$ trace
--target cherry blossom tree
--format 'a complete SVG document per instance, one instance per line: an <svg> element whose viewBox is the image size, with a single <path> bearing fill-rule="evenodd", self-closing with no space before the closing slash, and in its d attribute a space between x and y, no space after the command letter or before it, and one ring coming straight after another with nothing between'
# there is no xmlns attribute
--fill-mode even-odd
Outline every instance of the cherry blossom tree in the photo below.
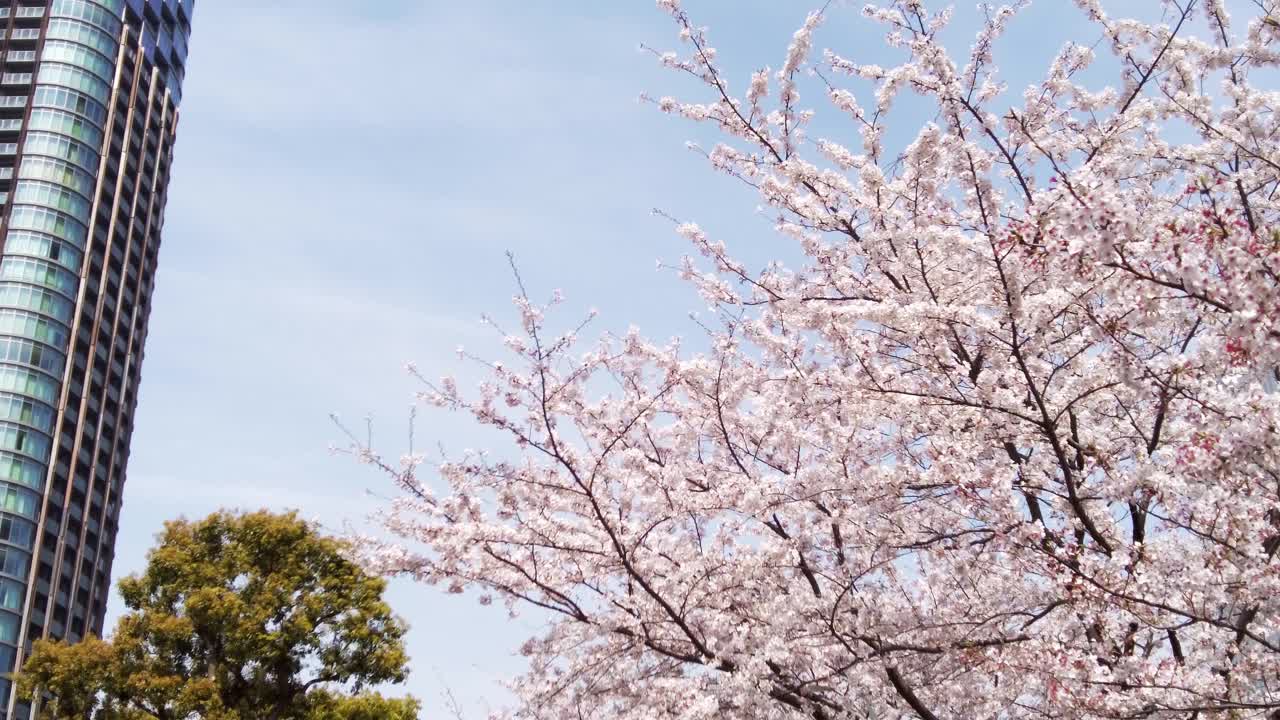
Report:
<svg viewBox="0 0 1280 720"><path fill-rule="evenodd" d="M403 491L383 517L397 540L364 542L379 569L550 615L552 622L522 647L531 669L515 682L518 718L712 719L803 718L1280 718L1280 368L1280 93L1266 88L1280 64L1280 2L1256 0L1231 19L1222 0L1165 0L1153 22L1114 18L1099 0L1075 0L1104 42L1063 46L1041 81L1010 96L992 63L1002 36L1023 5L979 8L982 25L966 57L954 57L940 38L952 17L917 0L899 0L864 10L904 60L889 68L813 47L815 31L840 5L810 14L776 68L760 70L736 91L701 26L674 0L658 0L679 31L678 51L654 53L664 66L698 81L699 97L652 99L660 110L715 128L722 141L703 151L713 168L753 188L797 264L750 268L694 223L676 225L695 251L677 269L715 310L704 352L631 334L584 342L582 327L561 333L523 287L516 300L523 328L504 340L515 361L485 361L490 376L474 394L425 377L422 401L458 411L511 437L515 461L476 451L429 468L422 455L387 461L359 441L354 449L392 475ZM890 108L904 92L927 98L935 115L901 151L885 149ZM844 134L811 132L816 112L827 113ZM800 86L826 94L803 106ZM1110 86L1085 80L1113 70Z"/></svg>

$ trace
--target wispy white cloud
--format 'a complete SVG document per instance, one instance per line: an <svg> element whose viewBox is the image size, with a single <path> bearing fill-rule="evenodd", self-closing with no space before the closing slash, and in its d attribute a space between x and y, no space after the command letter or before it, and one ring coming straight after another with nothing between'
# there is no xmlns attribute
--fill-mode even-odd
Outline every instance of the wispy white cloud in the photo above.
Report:
<svg viewBox="0 0 1280 720"><path fill-rule="evenodd" d="M231 122L274 133L286 128L320 132L336 127L388 131L418 136L436 129L464 127L474 130L553 128L563 120L564 107L608 86L608 77L592 71L591 62L552 64L536 53L540 43L530 41L530 33L547 30L511 22L514 15L490 4L422 3L390 3L402 11L371 16L366 5L357 3L300 9L286 5L256 6L250 23L238 12L202 17L201 33L235 35L235 52L220 53L219 67L200 71L228 81L208 84L201 105L216 103L222 116ZM555 19L557 37L574 38L583 47L616 37L624 48L636 44L624 26L568 14ZM573 83L562 82L565 74L573 74Z"/></svg>

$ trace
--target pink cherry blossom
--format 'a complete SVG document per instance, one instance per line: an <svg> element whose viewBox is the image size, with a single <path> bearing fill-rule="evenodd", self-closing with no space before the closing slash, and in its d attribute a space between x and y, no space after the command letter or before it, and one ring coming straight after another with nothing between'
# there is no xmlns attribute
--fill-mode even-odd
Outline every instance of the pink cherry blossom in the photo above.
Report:
<svg viewBox="0 0 1280 720"><path fill-rule="evenodd" d="M371 456L405 491L384 514L396 542L362 542L375 568L551 615L553 622L523 645L530 671L515 681L517 718L702 719L1165 719L1280 717L1280 277L1280 92L1268 88L1280 63L1280 5L1262 0L1232 19L1218 0L1167 2L1161 24L1112 17L1130 3L1076 2L1105 40L1092 49L1067 43L1040 83L1009 100L992 65L993 52L1022 4L990 9L969 53L956 61L939 38L950 16L909 0L867 8L905 59L895 67L868 65L834 51L814 53L823 15L847 11L838 3L808 17L774 75L758 72L736 97L702 28L674 0L659 0L685 41L659 62L702 83L698 98L657 100L660 110L717 128L722 144L706 154L714 169L749 184L803 263L754 269L734 257L734 247L691 221L676 224L692 252L677 268L715 311L702 354L633 333L586 342L582 326L557 334L549 310L522 289L515 302L524 332L505 343L511 355L473 396L448 381L424 382L423 399L464 413L514 440L513 462L472 450L436 468ZM886 112L904 91L928 97L937 114L899 155L884 147ZM797 86L803 77L828 86L805 97L848 127L848 137L814 137ZM1086 86L1079 77L1109 53L1121 73L1107 89ZM840 82L875 83L865 98Z"/></svg>

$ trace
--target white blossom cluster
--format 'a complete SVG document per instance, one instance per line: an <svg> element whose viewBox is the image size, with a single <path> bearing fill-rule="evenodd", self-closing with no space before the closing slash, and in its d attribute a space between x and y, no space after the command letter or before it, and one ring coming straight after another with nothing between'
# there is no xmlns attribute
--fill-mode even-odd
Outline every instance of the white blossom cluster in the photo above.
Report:
<svg viewBox="0 0 1280 720"><path fill-rule="evenodd" d="M701 29L674 0L659 0L680 29L681 51L658 54L664 65L702 81L703 98L656 101L661 110L717 127L724 143L706 153L714 168L755 187L783 242L796 244L806 261L754 271L693 223L677 227L695 250L679 270L718 311L709 352L697 354L632 333L583 346L578 332L552 335L542 307L520 294L521 332L506 344L520 362L490 365L491 376L473 396L447 381L427 383L422 398L507 433L523 451L517 463L474 453L438 468L444 491L430 491L418 456L383 465L406 490L385 516L399 543L367 547L379 569L553 615L554 623L523 646L532 669L516 682L519 718L870 720L1280 718L1280 352L1280 92L1266 87L1280 65L1280 2L1257 0L1249 17L1229 19L1221 0L1165 2L1160 24L1112 18L1099 0L1075 2L1106 39L1095 48L1066 45L1043 78L1006 108L992 53L1022 5L990 9L967 57L954 60L939 38L951 16L905 0L866 9L907 59L891 68L812 49L824 13L813 13L795 35L779 71L756 72L736 97ZM885 156L885 116L903 91L930 98L937 115L901 154ZM813 112L800 106L799 78L822 77L831 107L858 141L809 137ZM1113 86L1099 91L1081 81L1104 55L1122 69ZM865 99L837 84L844 79L876 87Z"/></svg>

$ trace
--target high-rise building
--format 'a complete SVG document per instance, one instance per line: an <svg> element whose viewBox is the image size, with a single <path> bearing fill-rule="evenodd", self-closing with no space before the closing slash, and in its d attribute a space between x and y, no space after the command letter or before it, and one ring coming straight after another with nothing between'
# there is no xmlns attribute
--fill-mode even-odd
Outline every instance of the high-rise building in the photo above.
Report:
<svg viewBox="0 0 1280 720"><path fill-rule="evenodd" d="M0 675L15 670L38 638L77 639L102 632L156 265L194 0L0 0L0 353ZM25 719L31 711L12 697L9 680L0 679L0 718Z"/></svg>

